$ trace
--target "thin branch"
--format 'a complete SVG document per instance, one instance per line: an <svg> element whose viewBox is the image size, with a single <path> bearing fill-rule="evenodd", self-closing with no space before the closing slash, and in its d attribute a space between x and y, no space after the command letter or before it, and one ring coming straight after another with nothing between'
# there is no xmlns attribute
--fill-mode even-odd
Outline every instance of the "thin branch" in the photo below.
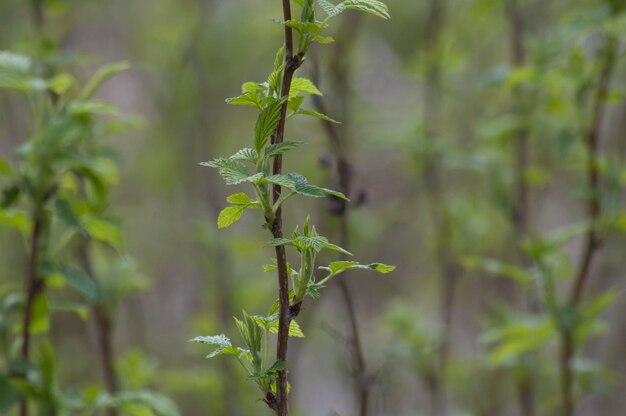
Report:
<svg viewBox="0 0 626 416"><path fill-rule="evenodd" d="M359 415L367 416L370 391L370 385L366 363L360 338L358 322L351 293L345 276L338 281L350 328L349 345L353 363L352 371L358 402ZM335 124L326 120L321 120L334 153L336 174L339 186L338 190L350 197L352 171L351 166L345 155L345 140ZM329 204L329 212L338 217L340 225L340 245L345 248L349 246L349 235L348 226L349 222L348 211L345 201L331 197ZM320 96L314 96L313 101L317 111L323 114L328 114L324 102ZM313 82L319 86L319 69L316 62L313 73ZM346 256L342 254L340 260L346 260ZM345 77L341 77L341 82L346 82Z"/></svg>
<svg viewBox="0 0 626 416"><path fill-rule="evenodd" d="M575 308L580 304L589 275L592 262L600 243L600 236L597 226L601 216L600 193L599 151L600 145L599 141L601 125L605 111L606 98L614 68L618 42L613 36L607 38L605 53L605 58L600 75L598 87L594 96L592 119L585 140L587 155L587 179L591 194L588 201L587 210L587 215L590 222L580 263L573 287L568 300L568 305ZM569 329L561 329L561 354L560 359L562 406L562 416L573 416L575 407L574 392L574 376L572 366L572 361L576 348L573 331Z"/></svg>
<svg viewBox="0 0 626 416"><path fill-rule="evenodd" d="M43 233L44 223L43 214L42 210L35 208L33 229L31 234L30 243L30 252L25 281L25 293L26 293L22 326L22 343L20 351L21 359L28 363L30 356L30 327L32 322L34 303L36 299L44 290L44 281L38 274L38 268L40 252L41 238ZM19 416L28 416L28 404L26 398L20 402Z"/></svg>
<svg viewBox="0 0 626 416"><path fill-rule="evenodd" d="M289 280L285 247L281 245L275 248L278 272L279 300L279 326L277 348L277 361L287 361L290 322L293 316L290 310L289 291ZM293 45L293 36L292 29L286 24L284 28L285 46L285 66L281 89L281 97L288 97L294 73L301 66L302 56L294 56ZM277 394L277 402L274 409L278 416L288 416L287 370L283 370L278 373ZM283 142L287 112L287 99L281 107L281 114L277 129L272 138L272 143L279 143ZM282 211L280 207L276 212L271 229L274 238L282 238ZM282 171L282 154L274 157L273 174L278 176ZM287 21L291 20L291 13L290 0L282 0L284 20ZM272 193L274 203L281 197L281 187L274 184ZM268 397L268 404L272 401Z"/></svg>
<svg viewBox="0 0 626 416"><path fill-rule="evenodd" d="M428 5L427 20L425 26L425 79L424 112L423 116L424 130L427 140L432 141L437 139L437 130L441 122L442 58L441 35L445 16L446 4L445 0L431 0ZM443 328L441 345L439 350L438 365L439 381L435 384L438 388L435 393L436 415L441 416L447 414L446 406L447 402L446 379L447 367L450 344L453 311L455 298L454 294L458 277L458 267L452 262L450 249L445 238L441 237L437 243L436 256L441 278L440 312ZM444 236L448 235L450 224L444 209L445 203L443 171L439 154L429 155L425 162L425 183L428 190L438 236Z"/></svg>
<svg viewBox="0 0 626 416"><path fill-rule="evenodd" d="M112 343L112 335L111 320L104 307L101 301L91 307L98 350L104 386L106 390L111 396L118 392L117 382L117 378L114 366L114 355ZM83 242L78 251L78 258L84 271L94 282L98 287L100 286L95 274L89 249L90 245L90 241L88 239ZM116 416L120 413L114 408L109 408L105 411L107 416Z"/></svg>
<svg viewBox="0 0 626 416"><path fill-rule="evenodd" d="M528 184L525 178L525 173L529 164L529 128L524 124L519 126L514 146L515 156L515 183L514 187L515 197L515 203L512 215L512 219L518 240L522 240L528 235L529 227L529 193ZM511 65L515 68L523 68L526 64L526 50L524 44L524 23L522 14L517 0L505 0L504 5L509 27L511 58ZM527 373L516 380L517 393L521 414L525 416L535 416L535 389L533 381L532 368ZM513 109L518 116L525 115L525 97L521 86L516 86L513 90ZM532 312L538 308L536 296L530 294L527 298L528 307ZM518 253L522 267L528 266L529 260L519 245Z"/></svg>

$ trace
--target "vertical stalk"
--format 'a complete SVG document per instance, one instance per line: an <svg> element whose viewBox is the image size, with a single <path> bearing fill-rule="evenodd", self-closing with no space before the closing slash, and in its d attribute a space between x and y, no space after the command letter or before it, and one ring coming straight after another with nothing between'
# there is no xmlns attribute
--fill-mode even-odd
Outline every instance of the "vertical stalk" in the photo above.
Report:
<svg viewBox="0 0 626 416"><path fill-rule="evenodd" d="M106 390L110 395L114 395L118 391L117 382L117 377L114 366L114 355L112 343L112 336L111 319L104 307L101 299L91 307L97 344L103 381ZM86 239L78 250L78 257L82 267L86 274L99 286L93 267L92 261L89 249L90 245L90 241ZM106 410L106 416L118 416L119 412L114 408L110 408Z"/></svg>
<svg viewBox="0 0 626 416"><path fill-rule="evenodd" d="M33 316L34 303L36 299L44 290L44 282L39 275L38 271L38 267L40 256L41 241L44 225L44 213L37 203L33 215L33 227L30 239L30 251L25 279L25 296L24 311L22 325L22 343L20 351L20 356L23 361L28 362L30 358L30 346L31 342L30 333L30 328ZM25 416L29 415L27 399L20 401L19 416Z"/></svg>
<svg viewBox="0 0 626 416"><path fill-rule="evenodd" d="M617 39L610 35L606 40L606 48L597 90L594 95L592 119L585 140L587 156L587 166L586 171L590 194L587 206L587 216L590 223L585 238L585 244L577 274L568 299L568 306L574 310L579 306L586 286L593 259L598 250L601 238L598 228L598 222L601 216L599 157L600 144L599 140L601 124L606 108L605 102L615 63L618 44ZM562 407L562 416L573 416L575 410L574 387L575 382L573 373L572 362L576 348L574 328L560 328L561 341L560 360Z"/></svg>
<svg viewBox="0 0 626 416"><path fill-rule="evenodd" d="M528 234L529 228L529 191L527 182L524 177L529 164L529 130L525 123L518 127L514 145L515 161L514 208L512 214L512 220L518 241L522 241ZM513 68L523 68L526 64L526 50L524 44L524 20L517 0L504 0L505 13L509 24L509 30L511 54L510 59ZM524 375L516 381L517 395L522 416L535 416L535 390L530 369L528 374ZM524 93L521 86L516 86L513 91L513 109L518 117L523 117L525 113ZM528 266L528 260L521 248L518 248L518 256L523 267ZM537 307L535 297L531 295L527 299L530 310L534 311Z"/></svg>
<svg viewBox="0 0 626 416"><path fill-rule="evenodd" d="M457 278L457 268L452 262L450 250L447 244L447 236L450 227L449 220L445 212L445 195L443 175L440 157L438 154L429 154L425 162L425 184L430 197L435 226L439 237L435 254L441 279L440 306L440 314L443 330L438 359L438 382L434 384L435 388L435 416L443 416L447 414L446 405L447 400L446 383L446 376L451 334L452 316L454 304L454 294ZM425 85L423 122L425 135L428 142L436 141L441 120L441 82L442 54L440 41L444 20L446 4L445 0L430 0L428 7L428 14L425 28Z"/></svg>
<svg viewBox="0 0 626 416"><path fill-rule="evenodd" d="M367 416L370 392L370 382L365 358L360 338L358 321L355 310L353 300L346 276L338 282L346 310L347 318L350 328L349 343L350 353L352 357L352 374L358 406L358 415ZM335 124L326 120L321 121L333 151L335 160L333 165L338 184L338 190L349 197L351 193L351 182L352 172L351 165L347 159L345 149L347 140L345 136L346 100L347 94L341 94L344 109L343 132L339 130ZM338 218L340 226L340 234L339 239L341 247L349 247L349 210L344 200L331 196L329 201L328 212ZM347 88L347 71L338 67L338 59L335 59L335 66L336 83ZM313 101L317 111L324 114L328 114L324 102L320 96L313 96ZM313 73L313 82L319 86L319 68L316 60ZM349 35L352 40L355 31L353 25L347 25L341 27L350 27ZM337 48L335 58L345 58L344 53ZM349 42L338 42L344 46L348 50ZM346 260L346 255L340 254L340 260Z"/></svg>
<svg viewBox="0 0 626 416"><path fill-rule="evenodd" d="M292 316L290 312L289 287L289 280L285 247L281 245L275 248L277 262L279 294L279 326L277 346L277 360L286 362L287 358L289 335L289 327ZM285 66L281 89L281 97L288 97L294 73L301 64L302 55L294 55L292 27L285 25L284 29L285 49ZM277 394L278 395L275 410L278 416L288 416L287 370L283 370L278 373ZM272 138L272 144L283 142L287 111L287 99L282 105L280 118L277 129ZM271 230L274 238L283 238L282 223L282 208L279 207L273 219ZM291 20L291 13L290 0L282 0L283 13L285 22ZM273 169L273 175L279 175L282 171L282 155L278 155L274 158ZM272 188L273 201L275 204L281 195L281 187L274 184Z"/></svg>

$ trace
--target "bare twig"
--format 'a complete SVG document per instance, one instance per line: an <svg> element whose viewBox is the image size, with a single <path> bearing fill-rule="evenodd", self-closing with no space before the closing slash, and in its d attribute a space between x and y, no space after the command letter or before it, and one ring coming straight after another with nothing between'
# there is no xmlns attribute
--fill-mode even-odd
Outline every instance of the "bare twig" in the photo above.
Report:
<svg viewBox="0 0 626 416"><path fill-rule="evenodd" d="M454 294L457 280L458 268L452 261L452 256L445 237L448 233L450 225L447 215L443 210L444 205L443 173L439 154L427 156L425 163L425 183L428 190L437 233L441 237L437 243L436 256L441 278L440 311L443 329L441 344L438 359L438 381L433 386L435 397L434 413L438 416L446 415L447 394L446 389L446 376L451 334L452 316L454 305ZM446 4L445 0L430 0L428 7L428 15L425 27L425 88L423 121L426 138L430 141L436 140L437 132L441 117L442 49L440 44L441 34L444 22Z"/></svg>
<svg viewBox="0 0 626 416"><path fill-rule="evenodd" d="M569 306L575 308L580 304L588 278L592 262L600 243L600 236L597 224L601 216L600 195L599 152L600 148L599 139L601 125L605 111L606 97L614 68L618 43L614 37L610 36L607 40L604 59L597 89L594 96L592 119L585 140L587 155L587 179L590 190L587 208L587 216L590 223L585 239L585 244L577 274L568 301ZM561 332L561 351L560 359L562 406L562 416L573 416L575 407L574 392L574 378L572 366L572 361L576 347L572 328L563 328Z"/></svg>
<svg viewBox="0 0 626 416"><path fill-rule="evenodd" d="M518 240L522 240L528 235L529 227L529 190L525 175L529 162L529 128L523 123L518 129L514 147L515 155L515 200L512 218ZM522 68L526 63L526 50L524 44L524 19L517 0L505 0L504 4L506 16L509 23L509 28L511 51L511 65L516 68ZM521 375L516 382L517 393L521 413L525 416L535 416L535 390L531 374ZM523 115L525 111L524 94L521 86L516 86L513 91L514 102L513 107L517 115ZM531 294L527 298L528 308L532 311L537 309L536 297ZM522 266L528 266L528 258L519 246L518 253Z"/></svg>
<svg viewBox="0 0 626 416"><path fill-rule="evenodd" d="M346 277L339 280L339 285L344 304L346 308L347 318L350 327L349 346L352 359L352 376L354 381L358 405L359 416L367 416L370 391L370 380L360 338L358 322L350 289ZM352 168L345 155L345 138L335 124L326 120L321 120L333 151L335 159L334 166L338 184L338 190L348 197L351 193ZM344 200L331 196L329 202L329 212L339 218L340 227L340 245L345 248L349 246L349 232L348 227L349 221L347 205ZM323 114L328 113L323 100L320 96L314 96L313 101L317 111ZM346 86L347 78L345 71L336 71L337 83ZM316 59L312 76L315 84L319 85L319 67ZM352 37L355 32L354 26L350 25L350 33ZM341 254L341 260L346 260L345 255ZM340 42L343 46L347 46L347 42ZM342 100L345 102L345 95Z"/></svg>
<svg viewBox="0 0 626 416"><path fill-rule="evenodd" d="M94 304L91 308L101 368L104 386L106 390L110 395L114 395L117 391L117 378L114 366L114 355L112 343L112 335L111 320L102 303L102 299ZM78 251L78 258L84 271L94 282L99 287L100 285L94 271L91 255L89 250L90 242L87 238L80 247ZM105 411L107 416L116 416L120 413L114 408L109 408Z"/></svg>

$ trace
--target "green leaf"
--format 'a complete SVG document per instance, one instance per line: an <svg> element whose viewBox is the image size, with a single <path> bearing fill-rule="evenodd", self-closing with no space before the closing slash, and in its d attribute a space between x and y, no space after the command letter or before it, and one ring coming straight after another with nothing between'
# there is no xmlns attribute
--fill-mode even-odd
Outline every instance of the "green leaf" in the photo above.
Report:
<svg viewBox="0 0 626 416"><path fill-rule="evenodd" d="M6 414L4 412L8 412L12 406L22 399L22 395L20 391L11 383L10 378L3 376L5 375L0 374L0 412L3 412L2 414Z"/></svg>
<svg viewBox="0 0 626 416"><path fill-rule="evenodd" d="M218 228L224 228L228 227L240 219L247 207L246 205L233 205L223 209L220 213L217 220Z"/></svg>
<svg viewBox="0 0 626 416"><path fill-rule="evenodd" d="M313 35L318 35L323 29L327 27L326 23L303 22L296 20L289 20L287 21L276 21L276 23L290 27L297 31L301 34L306 35L308 34Z"/></svg>
<svg viewBox="0 0 626 416"><path fill-rule="evenodd" d="M323 94L319 90L313 83L313 82L306 78L293 78L289 93L290 97L294 97L301 93L303 93L321 96Z"/></svg>
<svg viewBox="0 0 626 416"><path fill-rule="evenodd" d="M331 250L340 252L340 253L352 256L352 253L351 253L339 246L331 243L329 243L324 247Z"/></svg>
<svg viewBox="0 0 626 416"><path fill-rule="evenodd" d="M277 52L274 62L274 67L275 71L278 71L282 66L284 62L285 48L284 44Z"/></svg>
<svg viewBox="0 0 626 416"><path fill-rule="evenodd" d="M327 0L317 0L318 4L328 16L333 17L341 13L347 9L352 9L362 11L384 19L389 19L390 17L386 4L377 0L346 0L336 5Z"/></svg>
<svg viewBox="0 0 626 416"><path fill-rule="evenodd" d="M296 247L300 251L311 249L317 252L321 251L323 249L328 249L338 251L348 255L352 254L337 245L328 242L328 238L321 236L305 236L301 235L292 239L280 238L275 238L267 242L267 245L273 247L283 245L287 245Z"/></svg>
<svg viewBox="0 0 626 416"><path fill-rule="evenodd" d="M116 225L102 219L95 217L89 217L83 220L83 226L93 239L109 245L120 252L123 248L123 239L121 231Z"/></svg>
<svg viewBox="0 0 626 416"><path fill-rule="evenodd" d="M382 263L373 263L365 265L359 263L354 261L337 261L329 264L328 267L318 267L321 269L329 271L331 274L336 275L348 270L357 269L373 271L376 271L380 273L385 274L389 273L395 270L395 266L386 265Z"/></svg>
<svg viewBox="0 0 626 416"><path fill-rule="evenodd" d="M218 223L218 228L223 228L228 227L238 220L239 220L243 213L247 208L260 208L261 206L259 203L252 201L250 197L245 193L242 192L231 195L226 198L228 202L235 205L227 207L220 212L217 223Z"/></svg>
<svg viewBox="0 0 626 416"><path fill-rule="evenodd" d="M98 400L97 404L97 408L114 408L123 409L128 405L139 405L151 410L146 416L155 414L159 416L180 416L180 413L175 404L172 400L162 395L146 390L140 390L136 391L125 391L112 396L104 395L104 399ZM135 410L136 414L144 415L143 411L140 413Z"/></svg>
<svg viewBox="0 0 626 416"><path fill-rule="evenodd" d="M240 193L233 194L227 197L226 199L228 203L239 205L247 205L251 203L252 201L250 197L245 193L244 192L240 192Z"/></svg>
<svg viewBox="0 0 626 416"><path fill-rule="evenodd" d="M127 62L120 62L116 63L110 64L102 68L92 77L83 90L81 94L81 99L87 100L93 96L93 95L102 84L109 79L118 74L129 69L131 65Z"/></svg>
<svg viewBox="0 0 626 416"><path fill-rule="evenodd" d="M345 195L340 192L310 184L309 184L307 179L302 175L295 173L290 173L286 175L274 175L263 178L258 182L265 183L272 183L286 188L300 195L312 197L324 197L328 195L332 195L343 199L348 200Z"/></svg>
<svg viewBox="0 0 626 416"><path fill-rule="evenodd" d="M77 100L73 100L68 106L68 112L76 116L103 115L116 116L120 116L120 112L116 107L108 103L100 101L92 100L87 101Z"/></svg>
<svg viewBox="0 0 626 416"><path fill-rule="evenodd" d="M257 91L251 91L253 92L248 92L238 96L225 99L225 102L230 105L236 105L251 106L256 107L260 109L261 107L261 99Z"/></svg>
<svg viewBox="0 0 626 416"><path fill-rule="evenodd" d="M62 275L70 287L71 287L77 291L90 303L95 304L100 300L100 290L97 284L92 277L91 277L83 271L75 268L65 267L62 271Z"/></svg>
<svg viewBox="0 0 626 416"><path fill-rule="evenodd" d="M90 310L89 306L84 304L78 303L57 303L55 304L51 304L48 308L52 311L67 312L74 313L78 316L84 321L88 321Z"/></svg>
<svg viewBox="0 0 626 416"><path fill-rule="evenodd" d="M492 274L498 277L504 277L512 279L522 285L527 287L531 285L534 280L528 271L520 267L493 259L481 258L468 256L462 259L462 265L466 268L470 270L479 268Z"/></svg>
<svg viewBox="0 0 626 416"><path fill-rule="evenodd" d="M299 147L305 143L301 141L286 141L284 142L270 145L266 147L265 153L267 157L273 157L284 153L288 151Z"/></svg>
<svg viewBox="0 0 626 416"><path fill-rule="evenodd" d="M246 182L255 182L262 178L263 174L259 173L251 175L248 167L241 162L227 158L219 158L212 161L200 163L200 165L216 168L225 181L227 185L234 185Z"/></svg>
<svg viewBox="0 0 626 416"><path fill-rule="evenodd" d="M33 303L32 310L32 317L29 329L29 332L35 334L48 332L49 328L49 310L48 306L47 297L43 294L39 294L35 299Z"/></svg>
<svg viewBox="0 0 626 416"><path fill-rule="evenodd" d="M11 173L11 167L8 160L1 158L0 159L0 176L9 176Z"/></svg>
<svg viewBox="0 0 626 416"><path fill-rule="evenodd" d="M0 223L4 223L6 225L19 231L24 235L28 235L32 229L32 224L27 213L23 211L15 210L4 210L0 209Z"/></svg>
<svg viewBox="0 0 626 416"><path fill-rule="evenodd" d="M305 97L301 96L294 96L289 98L288 103L288 108L289 110L294 112L294 114L297 113L297 112L301 105Z"/></svg>
<svg viewBox="0 0 626 416"><path fill-rule="evenodd" d="M257 152L260 152L267 142L268 137L273 134L277 127L280 120L282 103L284 103L284 98L279 100L274 100L263 109L259 115L255 127L255 147Z"/></svg>
<svg viewBox="0 0 626 416"><path fill-rule="evenodd" d="M280 361L275 361L275 363L266 371L269 373L274 372L278 372L283 371L287 369L287 363L288 362L279 360Z"/></svg>
<svg viewBox="0 0 626 416"><path fill-rule="evenodd" d="M238 151L228 159L235 160L244 160L249 161L253 163L256 163L258 159L259 155L256 150L255 150L251 148L243 148Z"/></svg>
<svg viewBox="0 0 626 416"><path fill-rule="evenodd" d="M326 121L338 124L342 124L340 122L322 113L311 110L301 108L297 110L295 114L312 116Z"/></svg>
<svg viewBox="0 0 626 416"><path fill-rule="evenodd" d="M259 91L265 92L267 91L269 87L267 83L245 82L242 86L242 93L252 92Z"/></svg>
<svg viewBox="0 0 626 416"><path fill-rule="evenodd" d="M289 336L291 337L304 338L305 336L301 329L299 325L295 320L291 320L289 328ZM278 334L279 324L276 314L272 316L276 316L276 319L271 321L269 326L269 330L271 333Z"/></svg>
<svg viewBox="0 0 626 416"><path fill-rule="evenodd" d="M63 94L71 87L75 80L68 74L59 74L48 81L48 88L55 93L59 95Z"/></svg>
<svg viewBox="0 0 626 416"><path fill-rule="evenodd" d="M44 91L48 85L46 81L40 78L33 76L32 71L32 61L30 57L6 51L0 51L0 88L5 88L22 92L31 92Z"/></svg>
<svg viewBox="0 0 626 416"><path fill-rule="evenodd" d="M238 357L247 352L246 350L240 348L236 348L232 346L230 339L223 334L213 336L199 336L189 341L218 347L205 358L211 358L222 355L233 355Z"/></svg>

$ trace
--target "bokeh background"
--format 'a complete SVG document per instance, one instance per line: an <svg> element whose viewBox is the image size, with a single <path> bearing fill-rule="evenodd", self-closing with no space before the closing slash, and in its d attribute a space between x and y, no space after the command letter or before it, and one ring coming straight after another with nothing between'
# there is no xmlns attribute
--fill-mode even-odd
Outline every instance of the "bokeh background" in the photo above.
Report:
<svg viewBox="0 0 626 416"><path fill-rule="evenodd" d="M529 164L523 175L528 188L528 234L543 235L585 221L584 135L592 115L592 101L584 98L585 87L596 88L604 32L626 35L625 18L609 13L610 2L598 0L442 0L425 1L389 0L390 21L348 13L331 22L336 44L315 47L300 73L310 76L314 72L330 115L344 122L339 127L353 171L348 248L361 262L379 261L398 266L392 275L354 273L346 278L354 301L370 380L371 415L431 415L435 369L442 338L447 336L448 362L445 380L450 415L520 415L512 356L538 334L529 329L504 359L496 357L489 340L499 319L527 316L521 292L541 292L533 285L523 290L496 265L481 267L484 258L516 263L523 236L512 214L516 205L516 139L522 129L528 134ZM0 49L32 54L44 35L50 52L79 79L87 79L98 67L113 61L128 61L133 67L106 83L97 96L120 107L130 128L106 135L122 167L110 209L125 234L125 259L133 264L131 292L116 305L114 340L118 372L127 387L147 386L174 399L183 415L270 415L252 383L246 381L234 359L204 360L207 349L187 342L192 337L223 332L237 340L232 315L265 312L275 298L275 276L260 269L272 255L260 218L251 212L230 229L217 231L216 219L229 191L215 172L198 163L232 153L250 142L255 120L253 109L225 105L224 99L238 94L243 81L263 81L271 70L275 53L282 41L280 1L228 0L47 0L42 34L33 22L31 2L19 0L0 1ZM317 302L308 300L300 321L307 338L292 340L290 354L293 415L356 415L346 305L335 281ZM578 415L624 415L626 360L625 236L618 225L606 232L603 245L594 262L586 298L610 291L615 299L598 318L605 328L587 341L579 354L586 359ZM626 174L626 125L624 44L620 45L601 128L604 205L617 219L624 217ZM60 384L81 388L99 381L92 329L78 314L55 313L50 332L58 359ZM308 142L286 158L286 169L306 174L313 182L331 187L337 180L327 163L333 154L322 123L314 118L291 119L286 138ZM553 334L532 347L539 351L537 397L540 415L552 414L558 404L557 336ZM21 99L0 93L0 152L6 159L29 132L29 116ZM320 232L335 241L339 238L338 221L328 213L328 200L292 199L286 207L285 230L290 230L309 214ZM0 281L19 283L25 258L18 235L7 229L0 230ZM583 237L578 235L564 243L558 262L575 269L582 247ZM445 279L453 280L453 300L442 294ZM524 60L515 59L514 40L520 39ZM564 278L557 285L565 295L572 279ZM523 24L515 30L511 3Z"/></svg>

